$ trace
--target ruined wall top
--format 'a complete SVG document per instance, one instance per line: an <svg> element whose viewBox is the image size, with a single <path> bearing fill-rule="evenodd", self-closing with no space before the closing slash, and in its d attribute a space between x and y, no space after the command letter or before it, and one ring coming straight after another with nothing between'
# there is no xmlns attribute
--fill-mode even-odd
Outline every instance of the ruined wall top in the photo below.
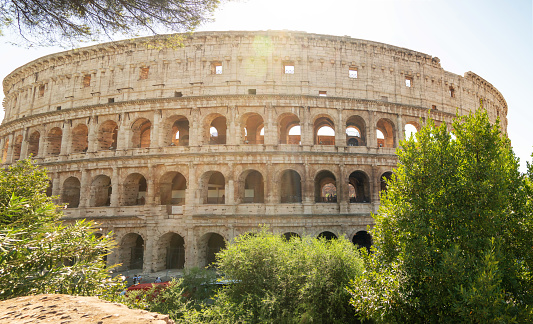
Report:
<svg viewBox="0 0 533 324"><path fill-rule="evenodd" d="M332 36L293 31L270 31L255 31L199 32L191 34L155 36L105 43L44 56L16 69L3 80L5 121L10 121L27 116L54 111L62 107L74 108L103 103L112 98L116 102L124 91L132 92L127 99L164 97L179 91L183 96L236 95L249 94L248 89L254 89L259 94L307 95L314 96L325 93L332 97L379 100L429 108L454 113L477 108L481 98L494 117L507 118L507 105L501 93L491 84L472 72L466 72L464 77L442 69L439 58L415 51L382 43L342 36ZM170 37L182 38L182 46L166 47L160 43ZM294 73L288 75L282 70L285 65L294 66ZM357 71L357 77L349 79L348 70ZM405 79L412 81L412 85L405 90ZM218 65L224 70L220 73L214 70Z"/></svg>

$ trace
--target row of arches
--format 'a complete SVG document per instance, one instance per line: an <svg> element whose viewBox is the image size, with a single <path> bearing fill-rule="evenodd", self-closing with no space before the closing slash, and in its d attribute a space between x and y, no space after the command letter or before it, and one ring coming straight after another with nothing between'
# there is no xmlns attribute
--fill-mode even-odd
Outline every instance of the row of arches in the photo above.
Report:
<svg viewBox="0 0 533 324"><path fill-rule="evenodd" d="M172 171L164 174L159 180L159 187L156 193L159 205L186 205L187 178L179 172ZM265 180L263 174L257 170L250 169L242 173L239 178L237 192L234 203L265 203ZM207 171L200 179L201 204L227 204L226 191L229 184L225 176L220 171ZM147 179L141 173L130 173L121 183L119 200L118 205L127 206L143 205L147 203L148 190ZM280 173L278 186L280 203L301 203L304 192L300 173L291 169L286 169ZM338 182L337 178L331 171L323 170L317 173L314 179L314 198L316 203L336 203L344 199L337 197L342 195L337 192ZM358 170L350 173L347 177L347 183L345 196L349 203L371 203L370 177L363 171ZM87 206L92 207L110 206L113 193L113 187L112 180L109 176L101 174L94 177L90 182ZM80 179L75 176L70 176L64 180L60 194L62 203L67 204L67 208L76 208L80 206L80 197L82 197L82 185ZM388 171L380 175L381 190L386 190L386 180L390 178L392 173Z"/></svg>
<svg viewBox="0 0 533 324"><path fill-rule="evenodd" d="M177 269L181 269L192 266L192 260L187 255L186 245L184 237L174 232L168 232L157 239L155 252L152 254L154 259L152 267L154 271ZM121 240L117 250L118 254L118 262L122 264L122 270L141 270L145 268L145 258L146 246L145 241L141 235L136 233L127 233ZM210 232L202 236L197 240L195 248L198 254L195 266L205 267L210 266L215 262L216 254L226 247L226 241L224 237L218 233ZM358 231L350 240L359 248L371 249L372 241L372 236L366 231ZM339 238L336 234L330 231L324 231L317 235L320 238L324 238L328 240ZM286 232L280 235L288 240L300 236L297 232Z"/></svg>
<svg viewBox="0 0 533 324"><path fill-rule="evenodd" d="M151 120L144 118L139 118L132 122L128 129L120 130L121 126L114 120L107 120L98 125L93 149L98 151L109 150L116 150L119 146L123 149L128 148L147 148L155 146L188 146L190 137L190 124L188 118L182 115L175 115L168 118L163 122L161 139L156 139L155 145L152 138L154 126ZM80 153L87 152L91 144L90 129L86 123L73 124L68 134L64 134L64 127L56 126L47 131L43 141L41 134L42 130L35 130L30 133L27 139L27 156L52 156L64 153ZM228 129L229 125L226 116L214 112L206 117L200 132L197 136L199 144L209 144L214 145L227 144ZM257 113L247 113L242 116L240 132L237 136L240 140L240 144L265 144L265 123L263 117ZM280 115L277 121L278 144L302 144L302 122L296 114L290 113ZM318 115L312 123L313 145L336 145L337 131L333 118L327 115ZM344 129L347 146L368 146L368 132L365 120L360 116L355 115L347 118ZM375 135L378 147L394 147L396 142L396 126L390 119L380 118L375 125ZM13 160L17 160L21 158L23 139L23 134L18 134L11 140ZM417 131L421 127L415 122L410 122L405 125L407 134ZM120 133L125 131L129 134L129 144L125 143L120 146ZM5 137L3 151L3 161L5 162L10 144L9 139Z"/></svg>

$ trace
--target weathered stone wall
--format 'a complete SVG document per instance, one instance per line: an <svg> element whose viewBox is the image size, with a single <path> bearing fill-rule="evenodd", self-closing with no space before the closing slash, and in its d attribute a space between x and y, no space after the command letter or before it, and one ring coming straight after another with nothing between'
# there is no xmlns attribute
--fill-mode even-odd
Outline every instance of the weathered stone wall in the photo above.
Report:
<svg viewBox="0 0 533 324"><path fill-rule="evenodd" d="M61 203L69 203L64 220L88 218L100 221L103 231L114 230L120 246L109 258L109 262L123 262L126 269L143 267L144 271L156 271L170 267L194 266L207 264L220 246L221 238L228 239L267 223L275 232L318 235L326 231L358 241L354 236L373 224L370 214L378 210L380 190L385 189L382 180L396 165L395 151L408 123L419 129L430 111L437 123L449 123L457 112L464 114L477 108L481 99L493 121L499 116L504 132L507 124L507 106L501 94L489 83L470 71L463 77L444 71L435 57L394 46L357 39L292 32L263 32L202 32L184 39L183 47L159 49L148 45L159 39L154 37L98 45L43 57L17 69L4 80L6 116L0 128L0 145L3 149L2 162L6 165L31 154L50 171L53 195L61 195ZM334 135L319 132L327 127ZM300 135L291 131L300 126ZM337 196L330 195L333 184Z"/></svg>

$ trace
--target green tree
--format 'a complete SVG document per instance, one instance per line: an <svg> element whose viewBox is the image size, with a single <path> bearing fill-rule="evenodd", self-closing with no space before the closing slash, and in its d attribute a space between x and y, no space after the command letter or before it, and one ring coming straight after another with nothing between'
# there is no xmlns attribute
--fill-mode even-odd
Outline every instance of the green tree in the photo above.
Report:
<svg viewBox="0 0 533 324"><path fill-rule="evenodd" d="M90 1L78 0L0 0L0 31L10 29L13 33L18 34L29 44L44 45L73 45L84 40L98 40L105 36L109 38L116 34L131 36L141 32L149 32L155 34L160 30L167 30L183 32L192 30L207 19L221 0L161 0L157 1L149 0L94 0Z"/></svg>
<svg viewBox="0 0 533 324"><path fill-rule="evenodd" d="M366 257L367 270L364 275L354 281L351 301L357 312L377 321L391 323L532 322L533 284L532 214L527 204L531 205L531 186L518 171L518 159L514 156L508 139L500 132L499 123L491 125L486 112L481 108L473 114L456 118L452 125L455 138L451 136L445 124L436 128L431 120L416 136L401 143L402 148L397 151L399 162L386 191L382 196L379 212L375 217L376 225L373 231L374 253Z"/></svg>
<svg viewBox="0 0 533 324"><path fill-rule="evenodd" d="M112 295L114 290L122 289L122 285L108 276L110 268L106 268L103 258L115 245L110 233L99 237L95 235L95 223L82 220L70 225L63 225L60 220L60 207L54 204L51 197L46 196L45 191L49 182L45 171L32 164L30 160L22 160L7 169L0 170L0 299L6 299L25 295L41 293L62 293L80 295Z"/></svg>

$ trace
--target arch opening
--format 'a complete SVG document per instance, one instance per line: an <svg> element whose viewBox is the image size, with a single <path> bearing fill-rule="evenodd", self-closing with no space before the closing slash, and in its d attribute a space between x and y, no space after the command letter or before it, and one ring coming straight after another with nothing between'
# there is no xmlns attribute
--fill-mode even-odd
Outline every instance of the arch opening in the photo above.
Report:
<svg viewBox="0 0 533 324"><path fill-rule="evenodd" d="M38 156L39 150L40 134L37 130L30 135L28 143L28 156L32 156L34 157Z"/></svg>
<svg viewBox="0 0 533 324"><path fill-rule="evenodd" d="M264 121L261 115L253 113L246 115L243 119L242 125L243 125L242 131L243 135L243 144L264 144Z"/></svg>
<svg viewBox="0 0 533 324"><path fill-rule="evenodd" d="M364 119L359 116L352 116L347 119L346 125L346 138L347 146L366 146L366 126Z"/></svg>
<svg viewBox="0 0 533 324"><path fill-rule="evenodd" d="M127 176L123 184L123 191L122 195L123 199L123 206L128 206L143 205L146 203L147 187L147 182L144 176L138 173L134 173Z"/></svg>
<svg viewBox="0 0 533 324"><path fill-rule="evenodd" d="M152 127L151 121L145 118L141 118L137 120L132 124L132 133L133 131L132 140L132 146L135 148L149 148L151 143L151 125Z"/></svg>
<svg viewBox="0 0 533 324"><path fill-rule="evenodd" d="M329 171L320 171L315 178L315 202L326 203L336 203L337 201L336 179L334 175Z"/></svg>
<svg viewBox="0 0 533 324"><path fill-rule="evenodd" d="M116 150L118 141L118 126L116 122L111 120L108 120L101 125L98 131L98 150Z"/></svg>
<svg viewBox="0 0 533 324"><path fill-rule="evenodd" d="M244 190L242 198L242 203L264 203L264 182L263 177L261 173L255 170L251 170L246 176L244 183Z"/></svg>
<svg viewBox="0 0 533 324"><path fill-rule="evenodd" d="M300 120L296 115L292 114L285 114L279 121L279 140L280 144L301 144L301 137Z"/></svg>
<svg viewBox="0 0 533 324"><path fill-rule="evenodd" d="M67 208L78 208L80 200L80 192L81 184L78 178L74 177L70 177L65 180L63 184L63 188L61 198L62 203L67 204Z"/></svg>
<svg viewBox="0 0 533 324"><path fill-rule="evenodd" d="M134 233L130 233L125 235L120 246L120 259L123 266L126 270L143 269L144 255L144 241L141 235Z"/></svg>
<svg viewBox="0 0 533 324"><path fill-rule="evenodd" d="M335 145L335 127L333 121L328 117L320 117L315 120L314 125L314 145Z"/></svg>
<svg viewBox="0 0 533 324"><path fill-rule="evenodd" d="M355 171L350 174L349 179L349 185L351 185L354 191L350 191L350 203L366 203L370 202L370 185L368 177L364 172L360 171Z"/></svg>
<svg viewBox="0 0 533 324"><path fill-rule="evenodd" d="M388 171L388 172L383 173L380 178L380 189L382 192L386 192L388 188L388 184L387 182L391 180L392 172Z"/></svg>
<svg viewBox="0 0 533 324"><path fill-rule="evenodd" d="M169 119L167 125L171 126L167 129L167 134L165 138L164 145L171 146L189 146L189 121L186 117L182 116L174 116Z"/></svg>
<svg viewBox="0 0 533 324"><path fill-rule="evenodd" d="M160 183L160 201L161 205L184 205L185 201L187 185L186 179L181 173L177 172L167 172L162 176Z"/></svg>
<svg viewBox="0 0 533 324"><path fill-rule="evenodd" d="M207 184L206 200L205 201L206 204L225 204L225 177L219 172L212 172L209 177Z"/></svg>
<svg viewBox="0 0 533 324"><path fill-rule="evenodd" d="M201 266L213 268L216 260L216 254L226 247L226 243L224 239L220 234L214 233L210 233L203 235L199 241L199 247L198 247L200 259L199 262Z"/></svg>
<svg viewBox="0 0 533 324"><path fill-rule="evenodd" d="M353 236L352 241L352 243L360 248L366 248L369 252L372 245L372 236L366 231L359 231Z"/></svg>
<svg viewBox="0 0 533 324"><path fill-rule="evenodd" d="M281 174L280 185L280 203L302 203L301 178L297 171L292 170L286 170Z"/></svg>
<svg viewBox="0 0 533 324"><path fill-rule="evenodd" d="M71 151L71 152L76 153L78 153L87 152L88 148L88 128L85 124L81 124L77 126L72 130Z"/></svg>
<svg viewBox="0 0 533 324"><path fill-rule="evenodd" d="M323 231L325 232L321 232L318 236L319 240L320 239L322 238L328 241L333 239L337 239L338 237L334 233L327 231Z"/></svg>
<svg viewBox="0 0 533 324"><path fill-rule="evenodd" d="M47 150L48 154L53 156L55 155L59 155L61 151L62 136L62 132L61 128L57 127L54 127L49 131L47 141Z"/></svg>
<svg viewBox="0 0 533 324"><path fill-rule="evenodd" d="M226 119L227 118L223 116L219 116L215 118L214 118L210 124L209 125L209 144L217 145L218 144L226 144L227 123Z"/></svg>
<svg viewBox="0 0 533 324"><path fill-rule="evenodd" d="M395 147L395 136L394 129L395 131L394 125L390 120L383 118L378 121L376 130L378 147L392 148Z"/></svg>
<svg viewBox="0 0 533 324"><path fill-rule="evenodd" d="M112 190L111 180L108 176L104 175L100 175L93 179L91 186L90 201L90 206L95 207L110 206Z"/></svg>

